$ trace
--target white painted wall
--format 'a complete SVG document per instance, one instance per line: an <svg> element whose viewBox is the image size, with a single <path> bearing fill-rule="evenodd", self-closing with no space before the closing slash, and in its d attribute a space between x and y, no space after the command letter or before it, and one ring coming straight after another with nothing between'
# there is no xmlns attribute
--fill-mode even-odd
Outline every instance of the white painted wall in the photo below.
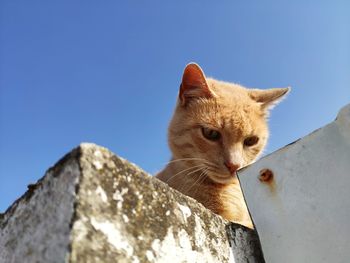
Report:
<svg viewBox="0 0 350 263"><path fill-rule="evenodd" d="M265 259L268 263L311 262L350 262L350 103L340 111L336 120L328 125L293 143L263 158L254 164L239 171L239 177L246 201L260 238ZM273 172L273 179L267 183L259 180L260 171L267 168Z"/></svg>

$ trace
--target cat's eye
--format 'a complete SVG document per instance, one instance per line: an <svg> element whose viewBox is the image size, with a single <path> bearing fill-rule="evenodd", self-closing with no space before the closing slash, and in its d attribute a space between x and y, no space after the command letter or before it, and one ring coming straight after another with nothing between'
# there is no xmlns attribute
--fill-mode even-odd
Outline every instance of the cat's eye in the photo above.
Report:
<svg viewBox="0 0 350 263"><path fill-rule="evenodd" d="M260 139L256 136L249 136L251 137L247 137L244 141L244 146L245 146L249 147L257 144L259 140Z"/></svg>
<svg viewBox="0 0 350 263"><path fill-rule="evenodd" d="M215 130L203 127L202 126L201 130L204 137L209 140L214 141L218 141L221 137L221 136L220 132Z"/></svg>

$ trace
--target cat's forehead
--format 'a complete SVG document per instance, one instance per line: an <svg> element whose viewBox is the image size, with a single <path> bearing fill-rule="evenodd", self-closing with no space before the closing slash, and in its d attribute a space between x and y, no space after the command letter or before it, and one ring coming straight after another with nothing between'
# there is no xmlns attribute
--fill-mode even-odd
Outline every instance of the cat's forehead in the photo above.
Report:
<svg viewBox="0 0 350 263"><path fill-rule="evenodd" d="M209 87L210 90L215 94L218 99L224 99L236 101L238 100L244 102L249 103L252 101L251 100L248 94L248 89L241 86L237 84L220 81L214 79L208 78L207 79L207 83Z"/></svg>
<svg viewBox="0 0 350 263"><path fill-rule="evenodd" d="M249 133L263 121L263 116L258 106L240 101L229 102L225 99L226 100L218 100L212 103L211 101L212 107L209 106L207 111L202 113L204 114L201 117L205 122L210 124L217 128L230 131L231 130L238 130L242 133Z"/></svg>
<svg viewBox="0 0 350 263"><path fill-rule="evenodd" d="M235 84L226 83L214 80L208 79L209 88L215 93L215 99L207 101L205 104L199 105L199 110L196 114L197 118L202 122L217 128L230 131L234 130L240 133L245 134L250 133L264 124L265 121L263 112L259 104L254 101L249 97L247 89Z"/></svg>

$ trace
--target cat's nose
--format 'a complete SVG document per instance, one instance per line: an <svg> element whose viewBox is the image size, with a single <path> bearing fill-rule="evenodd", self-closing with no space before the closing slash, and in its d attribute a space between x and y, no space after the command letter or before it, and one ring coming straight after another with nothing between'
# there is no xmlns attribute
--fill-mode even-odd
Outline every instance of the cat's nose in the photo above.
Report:
<svg viewBox="0 0 350 263"><path fill-rule="evenodd" d="M224 164L228 169L232 175L233 174L240 168L240 166L229 161L225 161Z"/></svg>

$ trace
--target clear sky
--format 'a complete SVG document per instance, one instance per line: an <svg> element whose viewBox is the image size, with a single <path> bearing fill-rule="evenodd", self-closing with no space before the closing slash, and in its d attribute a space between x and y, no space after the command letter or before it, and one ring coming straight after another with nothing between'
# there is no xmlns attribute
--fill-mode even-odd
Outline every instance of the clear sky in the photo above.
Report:
<svg viewBox="0 0 350 263"><path fill-rule="evenodd" d="M14 200L24 193L28 184L36 182L60 157L82 142L92 142L106 147L140 166L150 173L154 173L161 169L170 157L166 139L166 129L174 107L183 68L190 60L199 63L207 75L223 80L239 83L248 87L265 88L291 86L292 90L288 98L273 110L270 121L271 137L266 153L273 151L334 120L339 109L350 102L350 1L248 1L178 1L12 1L0 1L0 212L5 210Z"/></svg>

